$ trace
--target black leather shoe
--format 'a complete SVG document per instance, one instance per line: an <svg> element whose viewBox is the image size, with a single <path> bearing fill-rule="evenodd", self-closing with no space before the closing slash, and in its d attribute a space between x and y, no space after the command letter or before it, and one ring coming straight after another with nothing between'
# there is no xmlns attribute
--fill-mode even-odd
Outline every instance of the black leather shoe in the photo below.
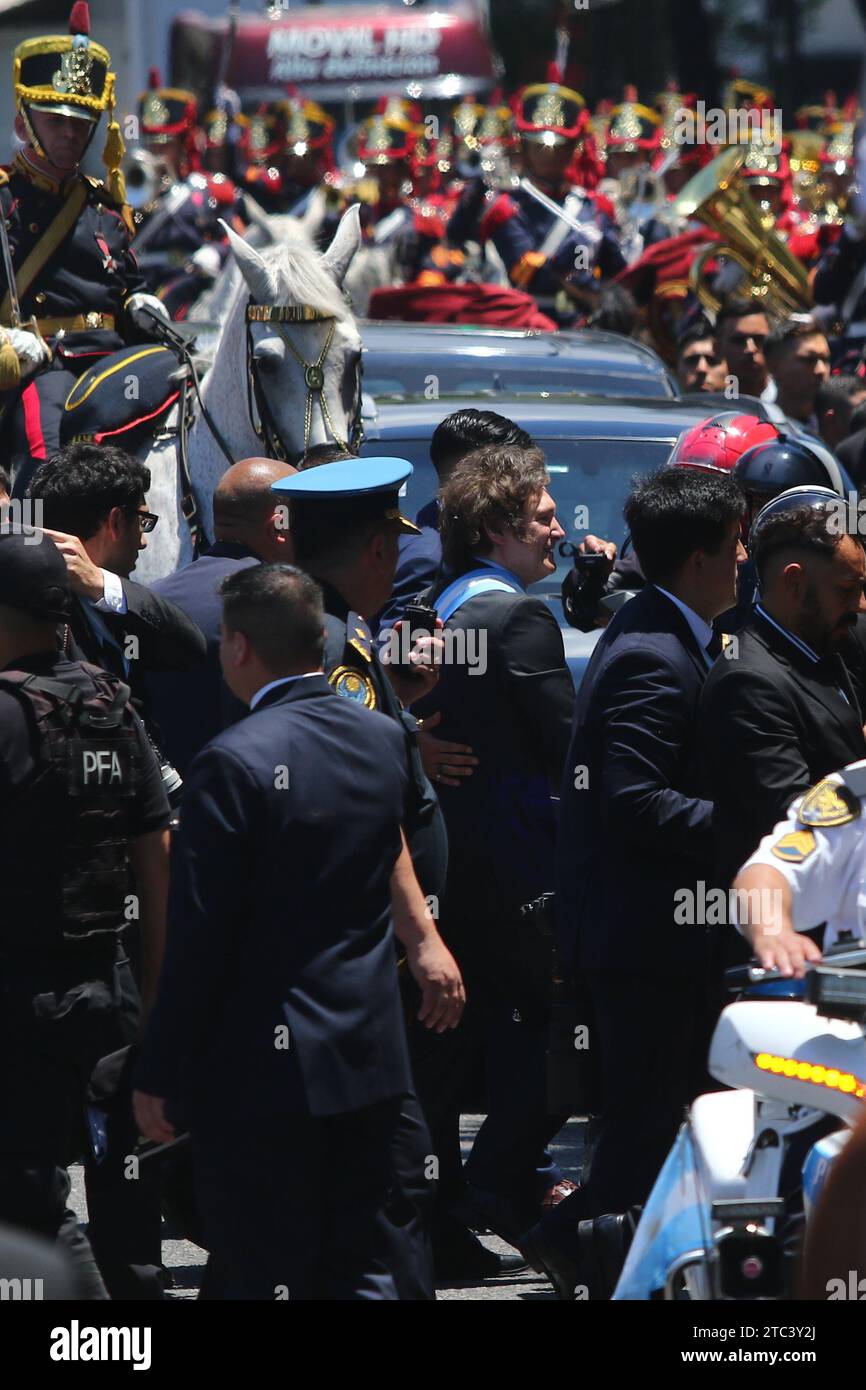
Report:
<svg viewBox="0 0 866 1390"><path fill-rule="evenodd" d="M452 1227L446 1242L434 1242L433 1251L436 1282L479 1282L489 1279L511 1277L528 1269L527 1261L522 1254L501 1255L486 1248L472 1232L465 1230L458 1236Z"/></svg>
<svg viewBox="0 0 866 1390"><path fill-rule="evenodd" d="M580 1266L548 1239L540 1223L533 1227L520 1238L520 1248L533 1269L545 1275L552 1285L559 1299L563 1301L574 1301L576 1288L580 1280Z"/></svg>
<svg viewBox="0 0 866 1390"><path fill-rule="evenodd" d="M538 1216L538 1208L526 1205L520 1207L511 1199L482 1189L469 1186L457 1203L452 1206L452 1213L474 1230L490 1230L511 1245L519 1246L519 1237L526 1228Z"/></svg>

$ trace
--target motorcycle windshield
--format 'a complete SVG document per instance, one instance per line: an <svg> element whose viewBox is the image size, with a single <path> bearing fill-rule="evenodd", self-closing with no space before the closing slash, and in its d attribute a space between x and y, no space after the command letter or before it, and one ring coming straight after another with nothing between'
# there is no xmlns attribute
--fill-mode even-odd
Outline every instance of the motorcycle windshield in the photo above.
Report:
<svg viewBox="0 0 866 1390"><path fill-rule="evenodd" d="M694 1141L687 1121L682 1126L644 1207L635 1235L613 1296L614 1301L647 1301L658 1289L663 1289L672 1263L687 1252L711 1248L711 1215L709 1205L704 1195Z"/></svg>

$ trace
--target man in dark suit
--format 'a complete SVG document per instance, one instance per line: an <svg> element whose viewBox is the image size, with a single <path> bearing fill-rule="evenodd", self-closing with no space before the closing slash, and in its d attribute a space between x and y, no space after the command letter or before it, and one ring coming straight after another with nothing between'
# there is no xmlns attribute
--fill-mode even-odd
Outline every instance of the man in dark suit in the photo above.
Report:
<svg viewBox="0 0 866 1390"><path fill-rule="evenodd" d="M702 791L714 804L717 883L726 889L761 839L786 813L791 801L831 771L866 756L862 710L838 648L850 634L864 605L863 592L866 562L861 541L839 530L837 507L799 505L797 492L777 499L756 528L752 548L761 590L752 618L714 666L702 694L699 722ZM731 931L727 941L747 951L742 939Z"/></svg>
<svg viewBox="0 0 866 1390"><path fill-rule="evenodd" d="M487 1072L487 1116L466 1163L441 1184L440 1262L453 1261L461 1237L447 1221L447 1203L488 1223L512 1241L538 1217L541 1202L561 1196L563 1179L545 1146L564 1121L547 1113L545 1056L547 1040L546 991L528 990L524 962L513 959L515 944L528 933L519 910L554 886L555 813L553 799L564 769L575 691L565 660L561 632L549 605L528 590L555 570L555 547L564 534L557 520L542 452L533 446L495 445L475 450L455 464L442 489L444 575L428 594L445 626L441 678L427 705L441 716L442 737L473 746L479 763L472 777L454 786L439 784L449 840L449 883L442 907L443 931L467 976L470 1002L464 1029L453 1038L417 1040L425 1062L415 1066L419 1089L439 1153L456 1151L465 1077L483 1062Z"/></svg>
<svg viewBox="0 0 866 1390"><path fill-rule="evenodd" d="M737 567L746 557L738 535L744 500L731 478L682 469L662 469L637 484L624 512L647 583L644 589L618 612L599 641L580 688L563 783L558 847L557 914L562 954L586 979L596 1018L590 1025L590 1045L600 1053L603 1093L601 1130L587 1182L533 1229L523 1249L547 1270L562 1295L569 1297L580 1276L578 1222L604 1213L621 1212L644 1200L671 1144L685 1106L701 1086L710 1025L711 952L700 912L700 882L712 879L712 804L698 795L696 725L698 701L717 647L711 623L735 601ZM683 890L692 897L695 920L687 923L677 908Z"/></svg>
<svg viewBox="0 0 866 1390"><path fill-rule="evenodd" d="M425 909L401 828L408 785L403 738L393 721L337 697L321 671L324 617L320 590L309 577L287 566L262 565L237 573L224 582L223 668L230 688L251 708L250 716L220 734L194 761L185 794L165 965L137 1073L136 1111L143 1133L159 1141L174 1133L165 1102L182 1102L193 1137L197 1198L208 1241L222 1272L226 1299L396 1299L414 1282L416 1298L429 1295L429 1272L422 1269L419 1206L393 1178L402 1102L411 1084L394 959L391 913L417 941L426 935ZM456 991L438 1007L435 1022L454 1023L463 1005ZM429 1140L421 1129L414 1157L419 1192Z"/></svg>
<svg viewBox="0 0 866 1390"><path fill-rule="evenodd" d="M392 589L399 537L416 529L399 514L398 491L413 469L404 459L339 459L323 467L306 469L273 485L276 495L289 502L297 562L318 580L324 594L326 632L323 668L338 695L391 717L404 738L409 785L404 826L415 870L430 905L430 945L425 973L414 968L406 982L407 997L413 995L413 980L426 997L459 969L434 925L445 888L448 850L444 820L435 791L421 764L416 722L408 708L435 684L439 666L382 664L368 624ZM475 1243L473 1253L489 1273L502 1273L502 1259ZM426 1010L412 997L408 998L409 1012L417 1015L418 1034L427 1037ZM446 1159L436 1150L441 1169Z"/></svg>
<svg viewBox="0 0 866 1390"><path fill-rule="evenodd" d="M126 681L137 698L144 694L144 673L149 670L191 670L205 660L206 642L198 627L178 607L128 578L158 518L146 511L146 494L150 486L149 469L118 448L77 443L63 449L39 465L28 488L28 496L41 505L43 525L66 560L75 600L65 634L64 649L70 659L90 661Z"/></svg>
<svg viewBox="0 0 866 1390"><path fill-rule="evenodd" d="M237 462L222 475L213 493L214 543L204 555L153 585L152 592L182 610L203 631L207 644L207 662L194 672L150 672L146 680L149 708L160 737L160 745L172 764L184 775L191 760L214 736L246 712L224 684L219 659L221 604L218 586L227 575L261 562L292 562L294 558L288 524L282 524L284 511L271 489L272 482L295 473L294 467L272 458L251 458Z"/></svg>

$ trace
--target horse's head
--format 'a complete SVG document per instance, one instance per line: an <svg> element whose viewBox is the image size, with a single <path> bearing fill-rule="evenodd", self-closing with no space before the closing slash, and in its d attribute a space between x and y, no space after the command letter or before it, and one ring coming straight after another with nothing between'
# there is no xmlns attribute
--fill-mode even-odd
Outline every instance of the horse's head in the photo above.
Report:
<svg viewBox="0 0 866 1390"><path fill-rule="evenodd" d="M267 452L281 452L292 462L313 445L329 442L351 448L360 428L361 340L357 325L341 291L347 268L361 241L358 205L345 212L328 250L321 255L300 238L291 246L279 245L257 250L226 226L231 247L249 292L246 329L250 406L260 423Z"/></svg>

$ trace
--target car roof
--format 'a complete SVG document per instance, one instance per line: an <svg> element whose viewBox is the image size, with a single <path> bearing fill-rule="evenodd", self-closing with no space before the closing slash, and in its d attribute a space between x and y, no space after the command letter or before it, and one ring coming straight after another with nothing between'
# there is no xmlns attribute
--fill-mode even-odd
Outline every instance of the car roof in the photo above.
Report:
<svg viewBox="0 0 866 1390"><path fill-rule="evenodd" d="M616 370L668 377L666 366L650 347L634 339L606 331L590 329L550 331L502 328L488 325L419 323L387 320L361 320L359 324L365 352L422 353L426 355L457 352L480 357L507 356L541 364L554 360L594 369L608 367Z"/></svg>
<svg viewBox="0 0 866 1390"><path fill-rule="evenodd" d="M643 438L674 439L684 430L705 420L710 412L706 408L665 399L651 400L555 394L545 397L515 393L499 393L495 402L496 411L514 421L538 440L549 438ZM454 410L473 408L486 409L490 407L490 399L442 395L433 401L422 398L376 404L370 417L364 420L365 438L428 438L439 423Z"/></svg>

